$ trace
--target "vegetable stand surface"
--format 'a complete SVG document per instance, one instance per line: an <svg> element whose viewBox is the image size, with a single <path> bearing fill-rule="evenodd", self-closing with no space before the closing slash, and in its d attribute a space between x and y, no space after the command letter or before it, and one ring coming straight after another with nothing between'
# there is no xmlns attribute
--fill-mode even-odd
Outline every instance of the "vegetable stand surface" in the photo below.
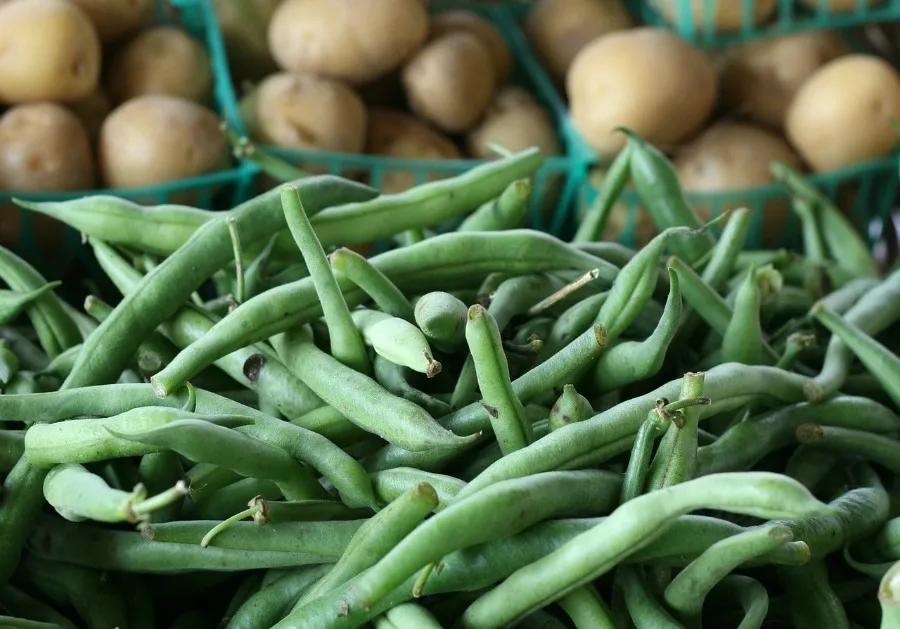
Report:
<svg viewBox="0 0 900 629"><path fill-rule="evenodd" d="M92 220L81 200L22 209L44 211L85 234L91 251L118 294L89 296L81 309L65 305L26 263L10 253L0 256L0 274L10 287L0 331L0 614L8 626L110 627L194 626L269 627L577 627L809 626L894 628L898 516L891 497L897 484L900 384L894 331L900 320L900 271L878 269L860 236L826 205L799 211L807 254L748 249L749 211L734 211L713 226L696 216L673 178L651 199L658 234L639 250L604 241L567 242L531 229L423 231L434 224L471 212L535 176L543 164L536 150L526 150L392 195L326 174L288 181L226 212L118 205L114 215L153 226L135 233ZM422 229L425 238L368 258L341 246L340 234L382 236ZM660 165L658 150L627 129L638 187ZM819 193L801 175L782 170L799 209ZM215 286L215 295L195 293L204 284Z"/></svg>

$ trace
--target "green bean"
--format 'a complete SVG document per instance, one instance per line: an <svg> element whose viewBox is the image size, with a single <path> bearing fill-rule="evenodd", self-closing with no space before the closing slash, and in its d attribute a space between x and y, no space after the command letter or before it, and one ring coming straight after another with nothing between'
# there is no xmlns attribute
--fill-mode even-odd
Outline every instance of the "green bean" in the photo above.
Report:
<svg viewBox="0 0 900 629"><path fill-rule="evenodd" d="M21 618L17 618L5 615L0 615L0 626L9 629L60 629L60 625L53 623L48 623Z"/></svg>
<svg viewBox="0 0 900 629"><path fill-rule="evenodd" d="M22 549L32 523L40 513L43 503L43 496L40 490L47 471L35 467L30 464L27 457L23 455L5 478L0 493L0 585L5 584L14 572L22 554ZM35 485L39 491L34 491Z"/></svg>
<svg viewBox="0 0 900 629"><path fill-rule="evenodd" d="M0 474L6 474L13 468L24 452L24 439L25 431L19 430L0 430Z"/></svg>
<svg viewBox="0 0 900 629"><path fill-rule="evenodd" d="M735 598L743 610L744 616L737 629L760 629L764 623L769 610L769 598L766 589L755 579L742 575L733 574L724 578L716 587L715 591ZM714 596L713 600L719 598Z"/></svg>
<svg viewBox="0 0 900 629"><path fill-rule="evenodd" d="M8 343L13 352L18 358L23 368L32 371L41 371L49 364L50 360L47 355L27 338L19 332L9 327L2 327L0 330L0 335L4 341Z"/></svg>
<svg viewBox="0 0 900 629"><path fill-rule="evenodd" d="M332 355L340 362L362 373L369 373L370 366L361 335L353 321L346 303L329 265L322 246L315 233L303 206L300 190L295 186L284 184L281 188L281 199L287 225L302 255L308 269L324 313L324 318L328 329Z"/></svg>
<svg viewBox="0 0 900 629"><path fill-rule="evenodd" d="M509 184L497 198L486 202L464 219L457 228L458 232L473 231L498 231L520 227L526 216L528 209L528 203L532 190L532 184L530 179L519 179Z"/></svg>
<svg viewBox="0 0 900 629"><path fill-rule="evenodd" d="M468 608L462 619L462 625L468 628L499 626L516 620L558 598L572 588L594 580L659 535L665 523L692 510L712 508L764 518L770 517L830 515L831 509L817 500L800 484L787 477L765 472L749 472L702 477L658 490L625 503L600 525L577 537L545 557L515 572L501 584L480 598Z"/></svg>
<svg viewBox="0 0 900 629"><path fill-rule="evenodd" d="M139 485L129 492L111 488L103 478L90 472L79 464L64 464L52 468L44 479L43 490L45 499L65 519L75 522L83 521L89 519L104 522L136 522L144 520L157 509L168 506L188 493L187 485L180 481L172 488L148 499L146 488Z"/></svg>
<svg viewBox="0 0 900 629"><path fill-rule="evenodd" d="M63 615L45 603L32 597L24 591L12 585L0 586L0 606L4 611L13 615L31 619L36 622L42 622L65 629L77 629L76 625Z"/></svg>
<svg viewBox="0 0 900 629"><path fill-rule="evenodd" d="M248 266L244 274L245 282L245 289L247 298L255 296L263 292L266 288L267 283L269 279L269 269L272 264L278 237L277 233L270 238L262 249Z"/></svg>
<svg viewBox="0 0 900 629"><path fill-rule="evenodd" d="M786 591L790 603L789 611L794 627L826 627L840 629L850 627L843 605L829 585L827 569L823 560L817 559L804 566L781 566L777 568L779 579Z"/></svg>
<svg viewBox="0 0 900 629"><path fill-rule="evenodd" d="M406 537L415 531L438 504L438 497L433 487L426 483L420 483L404 493L359 528L349 542L347 548L332 570L296 601L292 611L300 610L305 603L331 591L350 580L379 562Z"/></svg>
<svg viewBox="0 0 900 629"><path fill-rule="evenodd" d="M504 455L526 446L533 441L531 426L525 415L525 408L515 395L510 381L508 364L502 346L499 327L489 312L479 305L473 305L468 312L468 321L466 325L466 338L474 363L480 389L485 407L491 417L492 428Z"/></svg>
<svg viewBox="0 0 900 629"><path fill-rule="evenodd" d="M359 330L366 344L372 347L376 353L395 363L426 375L430 378L440 373L441 363L434 358L426 337L416 326L403 319L376 310L360 309L352 312L352 321Z"/></svg>
<svg viewBox="0 0 900 629"><path fill-rule="evenodd" d="M358 442L367 437L368 433L351 422L342 414L331 406L325 405L303 415L290 419L292 423L319 434L338 444L348 444ZM380 379L379 383L388 388ZM396 395L398 395L398 391L390 391ZM381 360L392 365L386 359ZM376 368L379 362L375 360Z"/></svg>
<svg viewBox="0 0 900 629"><path fill-rule="evenodd" d="M0 325L5 325L14 321L24 312L33 305L36 300L59 287L62 283L58 281L53 281L45 284L37 288L30 290L0 290Z"/></svg>
<svg viewBox="0 0 900 629"><path fill-rule="evenodd" d="M698 475L728 471L737 471L751 468L767 454L789 446L796 442L795 434L798 427L812 420L822 425L843 427L876 433L890 433L900 430L900 418L890 409L869 399L849 396L838 396L817 404L809 403L795 404L778 409L736 424L723 433L714 443L700 448L698 454Z"/></svg>
<svg viewBox="0 0 900 629"><path fill-rule="evenodd" d="M89 629L106 629L110 627L129 628L126 602L115 582L101 578L100 572L40 558L33 555L26 555L20 563L20 570L24 579L31 584L45 597L54 603L72 607Z"/></svg>
<svg viewBox="0 0 900 629"><path fill-rule="evenodd" d="M351 607L369 607L380 600L419 569L456 550L495 539L501 530L504 537L516 533L533 524L553 515L573 510L604 511L614 504L618 495L620 479L615 475L598 471L584 472L553 472L501 483L477 493L466 500L460 500L428 520L409 534L355 584L351 597L346 603Z"/></svg>
<svg viewBox="0 0 900 629"><path fill-rule="evenodd" d="M229 600L228 605L219 621L219 627L225 627L240 607L246 603L249 598L258 592L261 588L272 584L273 580L277 580L288 575L282 570L270 570L263 572L252 572L241 581Z"/></svg>
<svg viewBox="0 0 900 629"><path fill-rule="evenodd" d="M333 568L329 565L303 567L293 571L272 583L260 589L246 600L235 612L224 627L228 629L259 629L272 626L283 618L300 595L307 591Z"/></svg>
<svg viewBox="0 0 900 629"><path fill-rule="evenodd" d="M900 518L894 517L885 523L875 536L875 545L878 553L895 561L900 559Z"/></svg>
<svg viewBox="0 0 900 629"><path fill-rule="evenodd" d="M800 445L789 458L785 467L784 473L794 478L815 493L819 485L828 474L839 462L839 457L827 452L806 446Z"/></svg>
<svg viewBox="0 0 900 629"><path fill-rule="evenodd" d="M374 374L377 382L392 394L419 405L434 417L441 417L451 412L450 406L444 402L415 388L406 380L406 368L376 354L374 361Z"/></svg>
<svg viewBox="0 0 900 629"><path fill-rule="evenodd" d="M791 370L803 352L814 347L816 342L816 337L812 334L795 332L788 336L783 353L776 363L776 367L787 370Z"/></svg>
<svg viewBox="0 0 900 629"><path fill-rule="evenodd" d="M179 456L172 452L160 452L142 456L138 471L140 480L150 493L159 493L174 485L184 477L184 471ZM148 516L151 522L158 522L175 520L182 507L183 501L176 498L170 505L159 508Z"/></svg>
<svg viewBox="0 0 900 629"><path fill-rule="evenodd" d="M82 349L82 343L71 347L63 351L53 358L47 366L42 371L41 373L63 378L67 377L71 371ZM3 381L4 383L8 382L10 378L13 374L4 374Z"/></svg>
<svg viewBox="0 0 900 629"><path fill-rule="evenodd" d="M576 629L615 629L615 625L611 617L610 612L595 588L591 584L576 589L562 597L558 602L560 606L568 615Z"/></svg>
<svg viewBox="0 0 900 629"><path fill-rule="evenodd" d="M702 373L686 373L683 378L682 388L679 397L679 401L688 405L683 411L677 410L661 442L657 453L649 472L648 485L654 490L691 480L696 475L700 410L700 404L689 405L690 401L702 399L706 374ZM679 417L682 421L676 421L675 417Z"/></svg>
<svg viewBox="0 0 900 629"><path fill-rule="evenodd" d="M760 313L761 299L756 268L751 267L737 294L733 309L733 314L723 335L722 346L722 359L728 362L738 362L748 364L772 364L765 350L766 344L760 321Z"/></svg>
<svg viewBox="0 0 900 629"><path fill-rule="evenodd" d="M574 385L566 384L563 388L563 392L552 407L549 417L549 429L553 431L573 423L583 421L591 417L595 414L590 402L576 391Z"/></svg>
<svg viewBox="0 0 900 629"><path fill-rule="evenodd" d="M122 597L127 603L127 608L129 629L154 629L157 625L154 604L147 587L139 576L131 574L121 574L116 576L116 580L122 591Z"/></svg>
<svg viewBox="0 0 900 629"><path fill-rule="evenodd" d="M79 419L50 424L36 424L29 429L25 437L26 456L31 464L37 467L48 468L61 463L89 463L124 456L136 456L158 451L163 448L138 444L127 439L111 435L110 429L120 433L138 434L147 430L181 420L198 420L208 422L217 422L227 425L238 425L251 422L251 418L232 415L210 416L164 407L142 407L106 418Z"/></svg>
<svg viewBox="0 0 900 629"><path fill-rule="evenodd" d="M659 403L648 415L646 420L642 423L635 438L625 475L619 502L624 503L637 497L643 493L646 485L655 440L664 434L669 427L672 418Z"/></svg>
<svg viewBox="0 0 900 629"><path fill-rule="evenodd" d="M795 197L792 201L792 209L798 216L800 220L803 239L803 250L807 258L813 263L822 264L829 260L820 229L817 204L807 198Z"/></svg>
<svg viewBox="0 0 900 629"><path fill-rule="evenodd" d="M550 236L528 230L510 230L503 232L486 232L452 233L436 236L421 244L394 250L372 258L371 263L394 282L402 290L412 292L438 284L447 290L472 285L496 270L517 274L574 268L578 270L600 269L602 279L609 281L615 276L617 269ZM222 355L296 327L321 315L321 310L310 278L270 290L265 294L249 300L217 323L216 328L186 349L165 369L154 377L155 389L162 394L170 393L198 371ZM348 305L352 307L364 300L362 291L350 285L349 280L338 278Z"/></svg>
<svg viewBox="0 0 900 629"><path fill-rule="evenodd" d="M334 272L344 276L361 289L373 300L380 310L390 315L411 322L413 321L413 310L409 302L400 290L393 284L391 280L359 254L349 249L341 247L329 255L328 259Z"/></svg>
<svg viewBox="0 0 900 629"><path fill-rule="evenodd" d="M605 292L590 296L571 306L555 321L539 355L539 361L542 362L556 353L574 338L588 330L598 314L609 293Z"/></svg>
<svg viewBox="0 0 900 629"><path fill-rule="evenodd" d="M853 279L845 285L822 297L819 302L822 306L831 310L838 314L843 314L849 310L866 294L880 283L879 279L868 277Z"/></svg>
<svg viewBox="0 0 900 629"><path fill-rule="evenodd" d="M778 525L768 525L752 529L716 543L675 576L664 592L664 599L667 605L678 612L689 617L700 614L705 599L712 589L734 570L749 560L771 552L779 547L792 541L794 536L789 528Z"/></svg>
<svg viewBox="0 0 900 629"><path fill-rule="evenodd" d="M731 308L719 294L713 289L687 264L679 258L673 256L668 259L667 267L679 275L681 293L685 301L697 313L701 316L715 333L724 334L733 316Z"/></svg>
<svg viewBox="0 0 900 629"><path fill-rule="evenodd" d="M710 260L704 267L700 277L704 282L716 291L721 291L734 271L738 257L745 245L751 223L752 215L748 208L739 208L730 211L728 220L715 246L712 250Z"/></svg>
<svg viewBox="0 0 900 629"><path fill-rule="evenodd" d="M874 434L861 430L809 423L805 423L797 427L796 432L797 441L802 444L837 453L853 455L869 461L896 474L900 473L900 443L895 438Z"/></svg>
<svg viewBox="0 0 900 629"><path fill-rule="evenodd" d="M288 332L273 340L276 348L289 362L289 367L323 400L360 427L404 448L415 451L470 443L474 438L458 436L438 425L428 413L413 403L390 394L367 376L348 368L306 341L303 334ZM336 381L343 382L345 386L340 389L333 387Z"/></svg>
<svg viewBox="0 0 900 629"><path fill-rule="evenodd" d="M398 467L373 473L371 477L376 494L383 503L391 503L404 493L420 483L427 483L438 493L438 503L434 510L438 512L449 506L453 499L466 483L451 476L423 471L411 468Z"/></svg>
<svg viewBox="0 0 900 629"><path fill-rule="evenodd" d="M176 313L195 290L218 270L230 262L233 254L226 219L234 216L242 242L248 247L286 226L280 202L280 191L276 189L268 192L216 217L203 225L175 252L142 279L136 290L128 294L114 312L85 343L85 351L65 384L65 388L104 383L114 379L121 371L145 335ZM308 213L314 213L336 203L371 198L376 192L368 187L334 177L322 176L303 180L297 184L303 191Z"/></svg>
<svg viewBox="0 0 900 629"><path fill-rule="evenodd" d="M232 244L235 269L236 275L234 287L234 297L237 304L241 303L246 299L245 290L245 278L244 273L243 250L241 245L240 236L236 226L236 222L233 217L229 217L226 221Z"/></svg>
<svg viewBox="0 0 900 629"><path fill-rule="evenodd" d="M887 572L880 582L878 592L878 600L882 613L882 629L896 629L900 624L900 594L898 586L898 573L900 573L900 562L898 562Z"/></svg>
<svg viewBox="0 0 900 629"><path fill-rule="evenodd" d="M596 363L593 377L598 391L611 391L633 383L648 379L656 375L661 369L669 347L678 330L682 315L682 305L679 275L669 268L669 294L661 317L653 333L643 341L624 341L614 345L603 354Z"/></svg>
<svg viewBox="0 0 900 629"><path fill-rule="evenodd" d="M651 592L646 580L643 568L639 566L630 565L617 567L615 576L616 584L622 591L627 609L636 627L643 628L678 629L682 627L669 613Z"/></svg>
<svg viewBox="0 0 900 629"><path fill-rule="evenodd" d="M419 298L415 305L414 314L415 322L430 341L437 347L445 351L454 351L464 344L467 307L464 303L449 293L436 291L428 293Z"/></svg>
<svg viewBox="0 0 900 629"><path fill-rule="evenodd" d="M634 145L629 142L618 154L611 164L604 177L604 184L600 189L597 197L578 227L573 239L574 243L584 243L603 240L603 234L610 215L618 198L627 184L630 177L630 163Z"/></svg>
<svg viewBox="0 0 900 629"><path fill-rule="evenodd" d="M878 285L861 296L853 307L846 311L843 318L846 323L855 326L868 335L875 336L890 327L900 316L900 269L893 272ZM832 335L820 373L815 379L816 393L826 397L834 394L842 387L849 373L854 354L838 335ZM824 312L825 307L814 306L814 311Z"/></svg>
<svg viewBox="0 0 900 629"><path fill-rule="evenodd" d="M599 277L599 271L596 269L592 269L574 279L534 305L528 311L529 316L535 316L557 307L564 309L570 302L579 303L581 295L578 291L583 288L589 286L591 282Z"/></svg>

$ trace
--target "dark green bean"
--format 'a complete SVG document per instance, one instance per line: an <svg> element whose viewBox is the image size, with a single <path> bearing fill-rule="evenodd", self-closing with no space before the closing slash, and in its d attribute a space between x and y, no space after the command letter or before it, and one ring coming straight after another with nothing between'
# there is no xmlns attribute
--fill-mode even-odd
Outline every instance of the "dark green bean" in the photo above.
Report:
<svg viewBox="0 0 900 629"><path fill-rule="evenodd" d="M225 629L263 629L273 626L287 614L298 597L308 590L332 569L331 565L305 567L294 570L270 584L260 589L246 600L237 610L225 625Z"/></svg>
<svg viewBox="0 0 900 629"><path fill-rule="evenodd" d="M24 591L14 586L8 584L0 587L0 606L4 611L13 615L46 623L66 629L78 629L73 622L45 603L34 598Z"/></svg>
<svg viewBox="0 0 900 629"><path fill-rule="evenodd" d="M5 478L0 493L0 585L5 584L14 572L21 556L23 547L33 521L40 513L43 503L42 484L48 471L31 466L24 454Z"/></svg>
<svg viewBox="0 0 900 629"><path fill-rule="evenodd" d="M794 627L825 627L839 629L849 629L850 625L843 605L829 585L827 568L823 560L817 559L804 566L781 566L777 568L780 582L785 589L790 603L789 611Z"/></svg>

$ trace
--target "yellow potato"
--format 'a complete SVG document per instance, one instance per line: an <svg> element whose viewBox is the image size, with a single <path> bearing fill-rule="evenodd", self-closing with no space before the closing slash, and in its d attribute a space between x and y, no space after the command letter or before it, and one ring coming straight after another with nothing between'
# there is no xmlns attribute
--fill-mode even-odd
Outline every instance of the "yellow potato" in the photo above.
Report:
<svg viewBox="0 0 900 629"><path fill-rule="evenodd" d="M552 121L547 111L524 89L517 87L506 87L498 93L484 119L476 128L471 131L467 139L468 151L471 156L483 159L491 159L497 157L496 153L489 148L489 144L495 144L514 152L520 151L533 147L539 148L544 156L552 156L560 154L560 143Z"/></svg>
<svg viewBox="0 0 900 629"><path fill-rule="evenodd" d="M889 63L877 57L863 54L854 54L841 57L821 67L798 91L788 111L785 125L787 136L808 164L816 171L829 171L887 155L900 145L900 137L891 124L891 119L900 119L900 75Z"/></svg>
<svg viewBox="0 0 900 629"><path fill-rule="evenodd" d="M242 107L248 128L252 130L254 138L262 143L296 148L357 153L363 150L366 134L366 107L354 90L341 82L306 74L278 73L267 78L260 84L252 97L252 105Z"/></svg>
<svg viewBox="0 0 900 629"><path fill-rule="evenodd" d="M375 155L398 158L429 160L446 159L461 159L462 155L456 145L439 133L406 113L388 109L372 109L369 113L369 121L365 152ZM407 171L392 170L385 173L378 188L385 194L401 192L410 188L416 184L414 173ZM425 181L431 181L448 176L443 174L430 174Z"/></svg>
<svg viewBox="0 0 900 629"><path fill-rule="evenodd" d="M222 34L232 76L237 83L246 80L258 80L278 69L269 50L267 38L268 27L275 10L283 0L214 0L213 6Z"/></svg>
<svg viewBox="0 0 900 629"><path fill-rule="evenodd" d="M282 69L293 72L310 73L342 80L354 84L365 83L376 79L398 67L420 47L428 36L429 21L426 6L419 0L285 0L276 10L269 25L268 36L269 47L275 60Z"/></svg>
<svg viewBox="0 0 900 629"><path fill-rule="evenodd" d="M105 119L112 109L111 101L103 88L99 86L88 98L67 105L67 108L71 111L80 119L86 130L90 139L93 141L99 136L100 130Z"/></svg>
<svg viewBox="0 0 900 629"><path fill-rule="evenodd" d="M713 32L727 32L741 29L744 23L743 15L745 2L741 0L710 0L653 0L652 4L668 22L681 27L691 24L698 29L706 28L706 20L705 5L710 4L714 8L710 22ZM750 4L753 8L752 24L757 25L766 21L774 14L778 4L778 0L751 0Z"/></svg>
<svg viewBox="0 0 900 629"><path fill-rule="evenodd" d="M408 62L403 71L403 82L411 110L421 118L447 132L463 132L475 125L491 103L496 85L493 63L488 49L478 37L466 32L452 32L430 42Z"/></svg>
<svg viewBox="0 0 900 629"><path fill-rule="evenodd" d="M703 193L720 193L758 188L774 183L769 168L773 161L782 162L798 170L803 168L799 157L780 135L758 126L744 123L720 122L711 126L689 144L679 148L673 160L681 185L686 192ZM704 221L710 218L713 210L720 211L742 207L763 210L763 242L767 245L774 245L778 243L786 226L790 211L789 200L782 196L768 200L759 208L754 207L754 197L735 194L726 204L712 208L698 205L694 208Z"/></svg>
<svg viewBox="0 0 900 629"><path fill-rule="evenodd" d="M98 149L101 172L106 185L111 188L128 188L148 186L197 176L226 168L230 161L229 145L220 128L220 120L212 111L192 101L168 95L150 94L133 98L116 108L106 119L101 130Z"/></svg>
<svg viewBox="0 0 900 629"><path fill-rule="evenodd" d="M86 14L74 4L63 0L18 0L0 5L0 103L12 104L48 100L67 102L77 101L89 96L98 85L101 50L96 30Z"/></svg>
<svg viewBox="0 0 900 629"><path fill-rule="evenodd" d="M92 189L95 182L95 166L88 135L79 119L63 106L47 102L18 105L11 108L0 118L0 189L5 190L48 192Z"/></svg>
<svg viewBox="0 0 900 629"><path fill-rule="evenodd" d="M509 79L512 69L513 59L508 44L498 29L490 22L472 11L460 10L453 10L437 14L431 19L431 38L436 39L450 32L462 31L471 33L480 39L487 47L494 62L495 76L498 84L505 84Z"/></svg>
<svg viewBox="0 0 900 629"><path fill-rule="evenodd" d="M113 57L106 81L107 91L116 103L122 103L134 97L149 94L166 94L205 104L212 99L213 79L209 53L201 43L180 28L172 26L159 26L143 32L130 42Z"/></svg>
<svg viewBox="0 0 900 629"><path fill-rule="evenodd" d="M153 15L154 5L154 0L69 0L79 6L87 15L94 25L102 43L111 43L133 34L149 21Z"/></svg>
<svg viewBox="0 0 900 629"><path fill-rule="evenodd" d="M531 43L552 75L559 81L563 81L572 62L582 48L598 37L610 32L631 28L634 22L621 0L537 0L524 24L524 30Z"/></svg>
<svg viewBox="0 0 900 629"><path fill-rule="evenodd" d="M619 126L631 128L647 141L663 149L676 145L700 129L711 114L716 102L718 83L717 73L709 57L691 46L678 36L664 29L638 28L606 34L595 40L579 53L570 67L567 79L567 88L573 124L587 143L602 156L611 157L625 145L625 136L612 130Z"/></svg>
<svg viewBox="0 0 900 629"><path fill-rule="evenodd" d="M839 13L850 12L856 10L858 4L858 0L827 0L825 13ZM810 9L818 12L820 9L819 0L800 0L800 3ZM873 6L882 2L882 0L865 0L865 7Z"/></svg>
<svg viewBox="0 0 900 629"><path fill-rule="evenodd" d="M765 38L732 47L725 51L722 57L723 68L721 72L722 94L722 103L728 109L757 121L779 128L783 127L785 116L791 101L799 88L818 68L832 60L849 52L849 48L835 31L816 31Z"/></svg>

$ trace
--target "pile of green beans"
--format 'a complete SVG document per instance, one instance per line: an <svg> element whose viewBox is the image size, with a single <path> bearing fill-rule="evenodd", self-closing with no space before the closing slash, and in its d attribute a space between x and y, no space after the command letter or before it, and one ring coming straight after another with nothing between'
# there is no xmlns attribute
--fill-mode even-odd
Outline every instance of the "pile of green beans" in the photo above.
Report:
<svg viewBox="0 0 900 629"><path fill-rule="evenodd" d="M289 181L223 214L173 205L145 208L109 196L22 205L79 229L117 294L92 294L78 307L66 303L27 262L0 248L0 399L0 628L440 629L561 628L590 629L733 628L900 629L900 366L894 332L900 329L900 270L881 270L841 213L797 174L776 163L772 171L792 192L807 253L745 250L752 214L741 208L704 225L687 203L667 157L628 131L628 146L610 170L609 184L570 243L520 226L541 160L536 150L512 154L457 176L387 196L347 179L298 173ZM660 233L640 251L595 239L630 178ZM368 258L344 246L388 240L387 251ZM291 179L291 166L274 162L271 174Z"/></svg>

